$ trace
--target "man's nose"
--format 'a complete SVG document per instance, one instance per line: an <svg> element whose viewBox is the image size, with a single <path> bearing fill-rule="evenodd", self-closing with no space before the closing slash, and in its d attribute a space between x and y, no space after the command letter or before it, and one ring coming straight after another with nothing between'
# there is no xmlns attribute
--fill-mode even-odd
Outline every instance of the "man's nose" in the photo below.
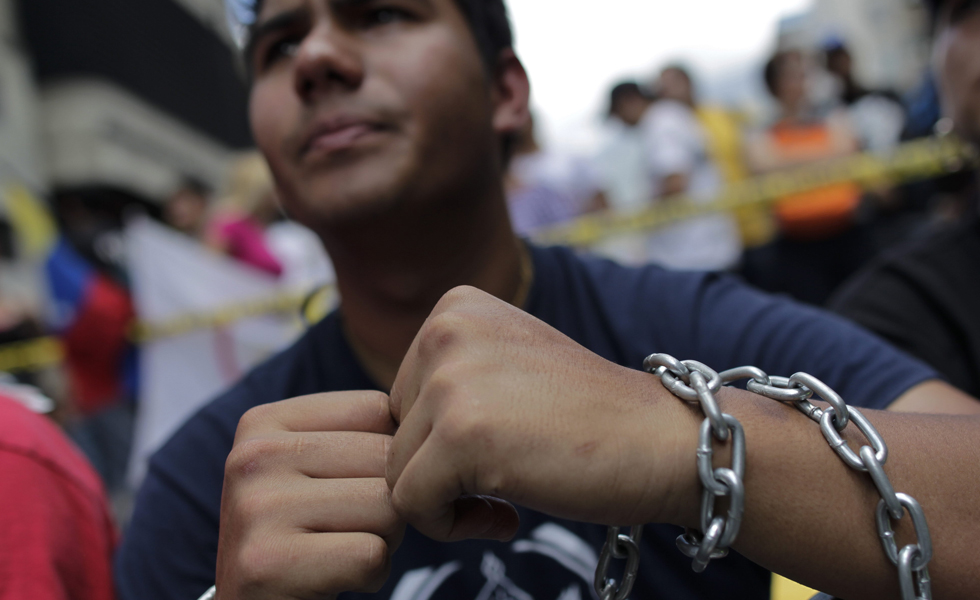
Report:
<svg viewBox="0 0 980 600"><path fill-rule="evenodd" d="M346 89L356 89L363 82L364 68L361 52L361 46L355 36L332 23L326 23L316 27L305 37L296 51L295 88L300 97L307 102L313 101L320 95Z"/></svg>

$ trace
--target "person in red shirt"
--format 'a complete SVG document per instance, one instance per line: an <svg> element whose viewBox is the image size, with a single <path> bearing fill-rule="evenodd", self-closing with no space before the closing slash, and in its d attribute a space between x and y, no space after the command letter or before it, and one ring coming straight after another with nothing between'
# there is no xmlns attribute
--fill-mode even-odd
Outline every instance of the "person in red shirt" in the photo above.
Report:
<svg viewBox="0 0 980 600"><path fill-rule="evenodd" d="M114 596L111 572L111 559L117 539L106 496L98 476L82 455L51 422L0 392L0 600L112 600Z"/></svg>

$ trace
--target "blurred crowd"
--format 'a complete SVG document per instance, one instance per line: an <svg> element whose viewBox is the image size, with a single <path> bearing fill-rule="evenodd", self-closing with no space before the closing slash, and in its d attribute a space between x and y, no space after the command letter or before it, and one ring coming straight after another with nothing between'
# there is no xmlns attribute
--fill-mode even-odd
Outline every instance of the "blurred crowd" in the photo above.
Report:
<svg viewBox="0 0 980 600"><path fill-rule="evenodd" d="M91 461L114 501L117 519L124 523L132 492L127 478L140 385L138 325L141 316L127 259L126 229L135 217L149 218L203 257L219 257L271 282L277 290L307 294L333 282L333 268L316 234L286 217L277 204L272 176L261 154L248 152L233 160L220 187L188 175L167 197L147 199L112 187L94 187L54 193L50 198L22 198L22 211L7 210L0 224L0 352L50 336L60 339L60 356L0 377L0 396L14 397L39 412L50 412ZM528 238L586 215L607 213L630 214L675 203L711 204L727 187L761 176L868 152L885 156L905 141L950 132L942 117L933 79L926 73L913 91L868 88L856 75L855 59L844 40L833 38L814 49L782 49L772 55L757 74L771 98L771 110L763 117L701 100L697 73L679 63L666 65L645 77L619 82L609 90L601 143L591 156L544 144L533 123L513 139L505 187L514 230ZM836 183L734 211L705 214L652 231L631 233L603 240L592 250L628 264L657 263L674 269L732 271L762 289L824 307L847 280L883 250L961 217L974 201L973 173L960 172L925 182L883 182L871 188L852 182Z"/></svg>
<svg viewBox="0 0 980 600"><path fill-rule="evenodd" d="M856 77L853 57L843 41L831 38L818 50L785 49L774 53L757 75L771 97L771 111L763 118L700 100L696 74L681 64L669 64L643 79L619 82L609 92L601 144L590 156L543 145L533 122L515 138L505 186L514 229L527 238L582 216L606 212L628 214L675 203L709 204L727 187L758 176L866 152L885 155L904 141L944 131L934 81L926 75L920 87L902 96L892 90L866 88ZM62 342L63 360L48 366L16 371L0 384L0 392L24 394L23 383L38 387L53 400L54 414L84 450L124 509L131 492L126 479L139 387L138 344L133 332L141 313L133 298L123 230L134 215L146 215L212 255L222 255L272 280L280 289L309 292L333 281L332 267L316 234L286 218L277 205L271 174L261 154L248 152L233 161L219 190L195 177L185 177L167 197L147 200L112 187L77 189L50 197L50 249L42 260L47 297L31 296L30 271L17 249L18 230L43 231L45 203L35 200L33 226L1 221L0 347L56 333ZM759 288L822 306L849 277L887 246L925 233L962 213L969 202L970 175L961 173L925 183L884 183L871 189L852 182L838 183L727 213L709 213L648 232L623 234L603 240L592 250L628 264L658 263L674 269L732 270Z"/></svg>
<svg viewBox="0 0 980 600"><path fill-rule="evenodd" d="M599 210L629 214L677 202L712 203L726 187L752 178L869 152L885 156L903 142L945 130L932 78L927 76L919 87L902 95L895 90L866 88L856 77L854 59L845 43L834 36L816 50L786 49L772 54L758 75L771 99L768 113L755 117L734 108L700 101L695 75L681 64L668 64L645 80L621 81L610 90L601 148L591 156L575 155L558 148L542 148L529 128L516 144L508 188L513 223L525 236ZM837 183L731 213L699 217L646 234L624 235L604 242L595 250L630 264L653 262L680 269L734 270L762 290L786 294L815 305L823 305L836 289L873 256L899 241L927 233L932 228L963 213L968 205L969 175L925 183L884 182L870 189L855 182Z"/></svg>

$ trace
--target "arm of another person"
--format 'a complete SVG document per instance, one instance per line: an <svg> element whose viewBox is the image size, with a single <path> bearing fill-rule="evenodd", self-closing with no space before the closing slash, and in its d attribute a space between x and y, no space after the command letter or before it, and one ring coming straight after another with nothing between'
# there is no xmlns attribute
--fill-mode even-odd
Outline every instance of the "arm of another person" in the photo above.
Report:
<svg viewBox="0 0 980 600"><path fill-rule="evenodd" d="M940 380L931 380L923 383L909 390L888 407L890 412L962 415L980 415L980 401L952 386Z"/></svg>
<svg viewBox="0 0 980 600"><path fill-rule="evenodd" d="M111 600L113 596L110 558L114 541L104 498L92 498L73 488L75 483L59 471L59 467L39 460L28 452L12 451L0 446L0 480L3 489L0 499L0 600L59 600L83 597L87 600ZM84 552L78 552L78 543L84 544Z"/></svg>

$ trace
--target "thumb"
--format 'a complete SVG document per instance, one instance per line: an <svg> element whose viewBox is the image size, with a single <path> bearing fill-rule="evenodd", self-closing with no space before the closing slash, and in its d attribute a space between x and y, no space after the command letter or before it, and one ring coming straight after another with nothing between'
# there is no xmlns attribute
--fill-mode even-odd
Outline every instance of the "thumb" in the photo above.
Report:
<svg viewBox="0 0 980 600"><path fill-rule="evenodd" d="M469 539L483 539L501 541L508 541L516 535L520 524L519 516L515 507L507 501L488 496L465 496L454 501L451 513L453 520L448 541L459 541Z"/></svg>

